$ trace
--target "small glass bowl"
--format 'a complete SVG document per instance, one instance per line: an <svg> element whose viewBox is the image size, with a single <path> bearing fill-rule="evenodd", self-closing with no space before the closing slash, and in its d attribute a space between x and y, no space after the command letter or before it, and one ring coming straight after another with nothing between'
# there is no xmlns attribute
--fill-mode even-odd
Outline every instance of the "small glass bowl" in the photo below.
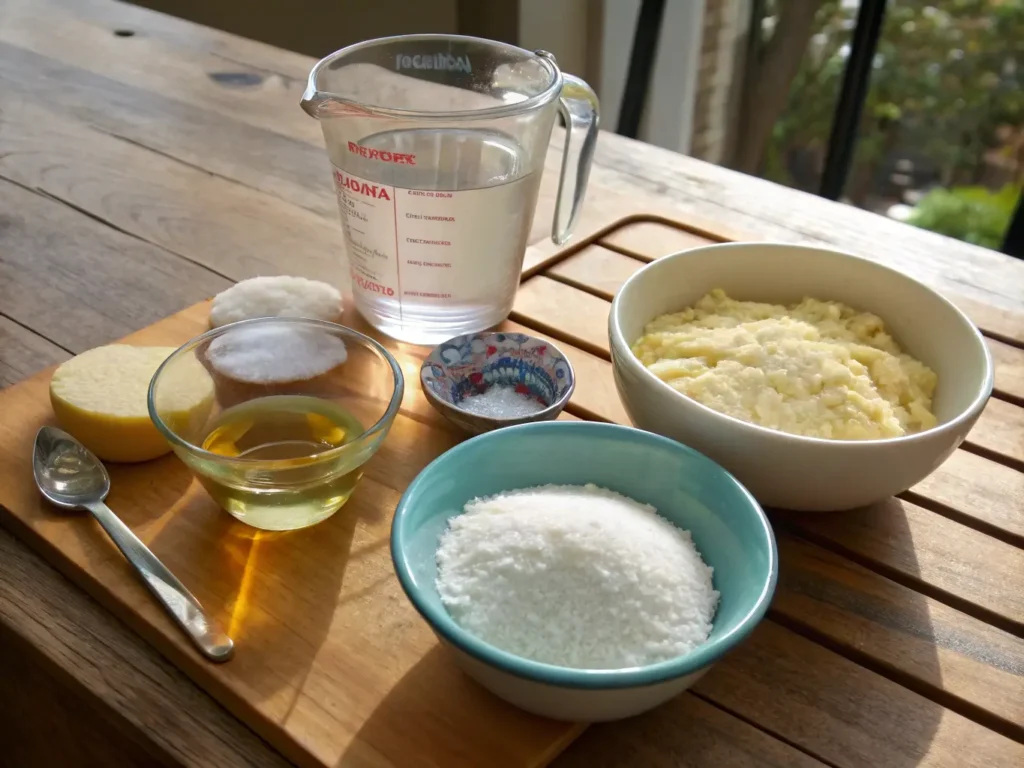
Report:
<svg viewBox="0 0 1024 768"><path fill-rule="evenodd" d="M310 526L331 516L346 503L362 475L361 467L377 451L396 417L404 392L404 379L397 361L382 345L357 331L329 322L300 318L264 318L235 323L211 330L180 347L156 371L149 388L148 407L151 420L219 505L243 523L265 530L292 530Z"/></svg>

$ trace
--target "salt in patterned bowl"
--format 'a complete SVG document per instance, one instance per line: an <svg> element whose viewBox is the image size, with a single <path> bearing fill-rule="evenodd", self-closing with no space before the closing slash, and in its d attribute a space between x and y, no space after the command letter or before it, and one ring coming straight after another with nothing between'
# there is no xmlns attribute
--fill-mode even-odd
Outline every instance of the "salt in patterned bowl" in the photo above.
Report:
<svg viewBox="0 0 1024 768"><path fill-rule="evenodd" d="M555 419L569 400L575 385L574 372L567 358L556 346L547 341L526 334L496 332L469 334L455 337L437 346L423 362L420 373L421 385L430 403L453 424L471 433L476 434L511 425ZM485 415L466 410L466 398L483 394L494 387L504 387L537 404L535 412L523 415L521 407L506 415Z"/></svg>

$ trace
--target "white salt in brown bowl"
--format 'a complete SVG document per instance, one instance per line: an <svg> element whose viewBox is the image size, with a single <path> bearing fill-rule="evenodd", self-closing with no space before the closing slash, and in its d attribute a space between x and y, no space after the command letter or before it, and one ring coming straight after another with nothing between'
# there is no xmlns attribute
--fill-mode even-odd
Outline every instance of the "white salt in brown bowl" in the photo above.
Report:
<svg viewBox="0 0 1024 768"><path fill-rule="evenodd" d="M696 448L732 472L764 505L811 511L844 510L876 502L909 489L935 470L961 444L980 414L993 389L993 368L987 344L971 321L951 302L903 273L870 260L822 248L770 243L732 243L692 249L659 259L636 272L616 294L609 317L609 340L617 390L634 424ZM789 434L759 426L718 412L677 391L646 368L630 349L643 334L645 325L658 316L689 307L714 288L722 288L732 299L787 304L810 298L835 301L878 315L903 351L931 368L939 378L932 408L939 424L922 432L894 438L867 440L832 440Z"/></svg>
<svg viewBox="0 0 1024 768"><path fill-rule="evenodd" d="M628 427L591 422L547 422L510 427L485 434L460 444L429 464L412 482L398 504L392 525L391 550L395 571L407 596L451 654L452 660L479 683L512 704L543 716L570 721L612 720L634 715L660 704L688 688L722 656L745 639L763 617L773 595L777 576L777 550L771 527L757 502L734 478L708 458L672 440ZM705 563L714 569L713 586L721 595L709 639L689 653L654 665L619 669L576 669L538 662L499 649L462 628L447 612L438 592L436 556L440 535L470 500L511 490L546 485L586 485L590 482L656 508L660 515L690 533ZM616 606L608 603L609 622L616 619Z"/></svg>

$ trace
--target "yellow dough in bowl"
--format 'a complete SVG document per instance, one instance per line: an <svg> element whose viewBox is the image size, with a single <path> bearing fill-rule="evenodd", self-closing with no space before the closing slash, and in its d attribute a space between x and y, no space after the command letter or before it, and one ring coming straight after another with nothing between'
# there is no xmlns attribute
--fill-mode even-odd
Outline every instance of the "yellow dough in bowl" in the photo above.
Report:
<svg viewBox="0 0 1024 768"><path fill-rule="evenodd" d="M115 462L143 462L170 452L170 446L151 421L147 408L147 396L150 381L160 364L175 351L173 347L141 347L116 344L96 348L83 353L62 364L54 373L50 386L51 403L59 424L103 460ZM171 393L171 401L163 400L162 418L171 425L205 421L212 407L214 396L213 381L201 364L196 360L194 366L177 366L182 375L164 385Z"/></svg>

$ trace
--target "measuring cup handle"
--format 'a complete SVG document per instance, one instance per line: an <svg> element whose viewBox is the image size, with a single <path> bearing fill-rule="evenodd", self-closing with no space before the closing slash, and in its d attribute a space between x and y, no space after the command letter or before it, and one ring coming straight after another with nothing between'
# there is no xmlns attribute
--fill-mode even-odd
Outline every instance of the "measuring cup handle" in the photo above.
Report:
<svg viewBox="0 0 1024 768"><path fill-rule="evenodd" d="M588 84L577 77L563 73L563 85L559 99L559 105L566 124L566 136L551 240L560 245L569 239L580 214L589 176L598 135L599 123L598 98ZM575 181L570 184L566 183L571 168L575 168Z"/></svg>

